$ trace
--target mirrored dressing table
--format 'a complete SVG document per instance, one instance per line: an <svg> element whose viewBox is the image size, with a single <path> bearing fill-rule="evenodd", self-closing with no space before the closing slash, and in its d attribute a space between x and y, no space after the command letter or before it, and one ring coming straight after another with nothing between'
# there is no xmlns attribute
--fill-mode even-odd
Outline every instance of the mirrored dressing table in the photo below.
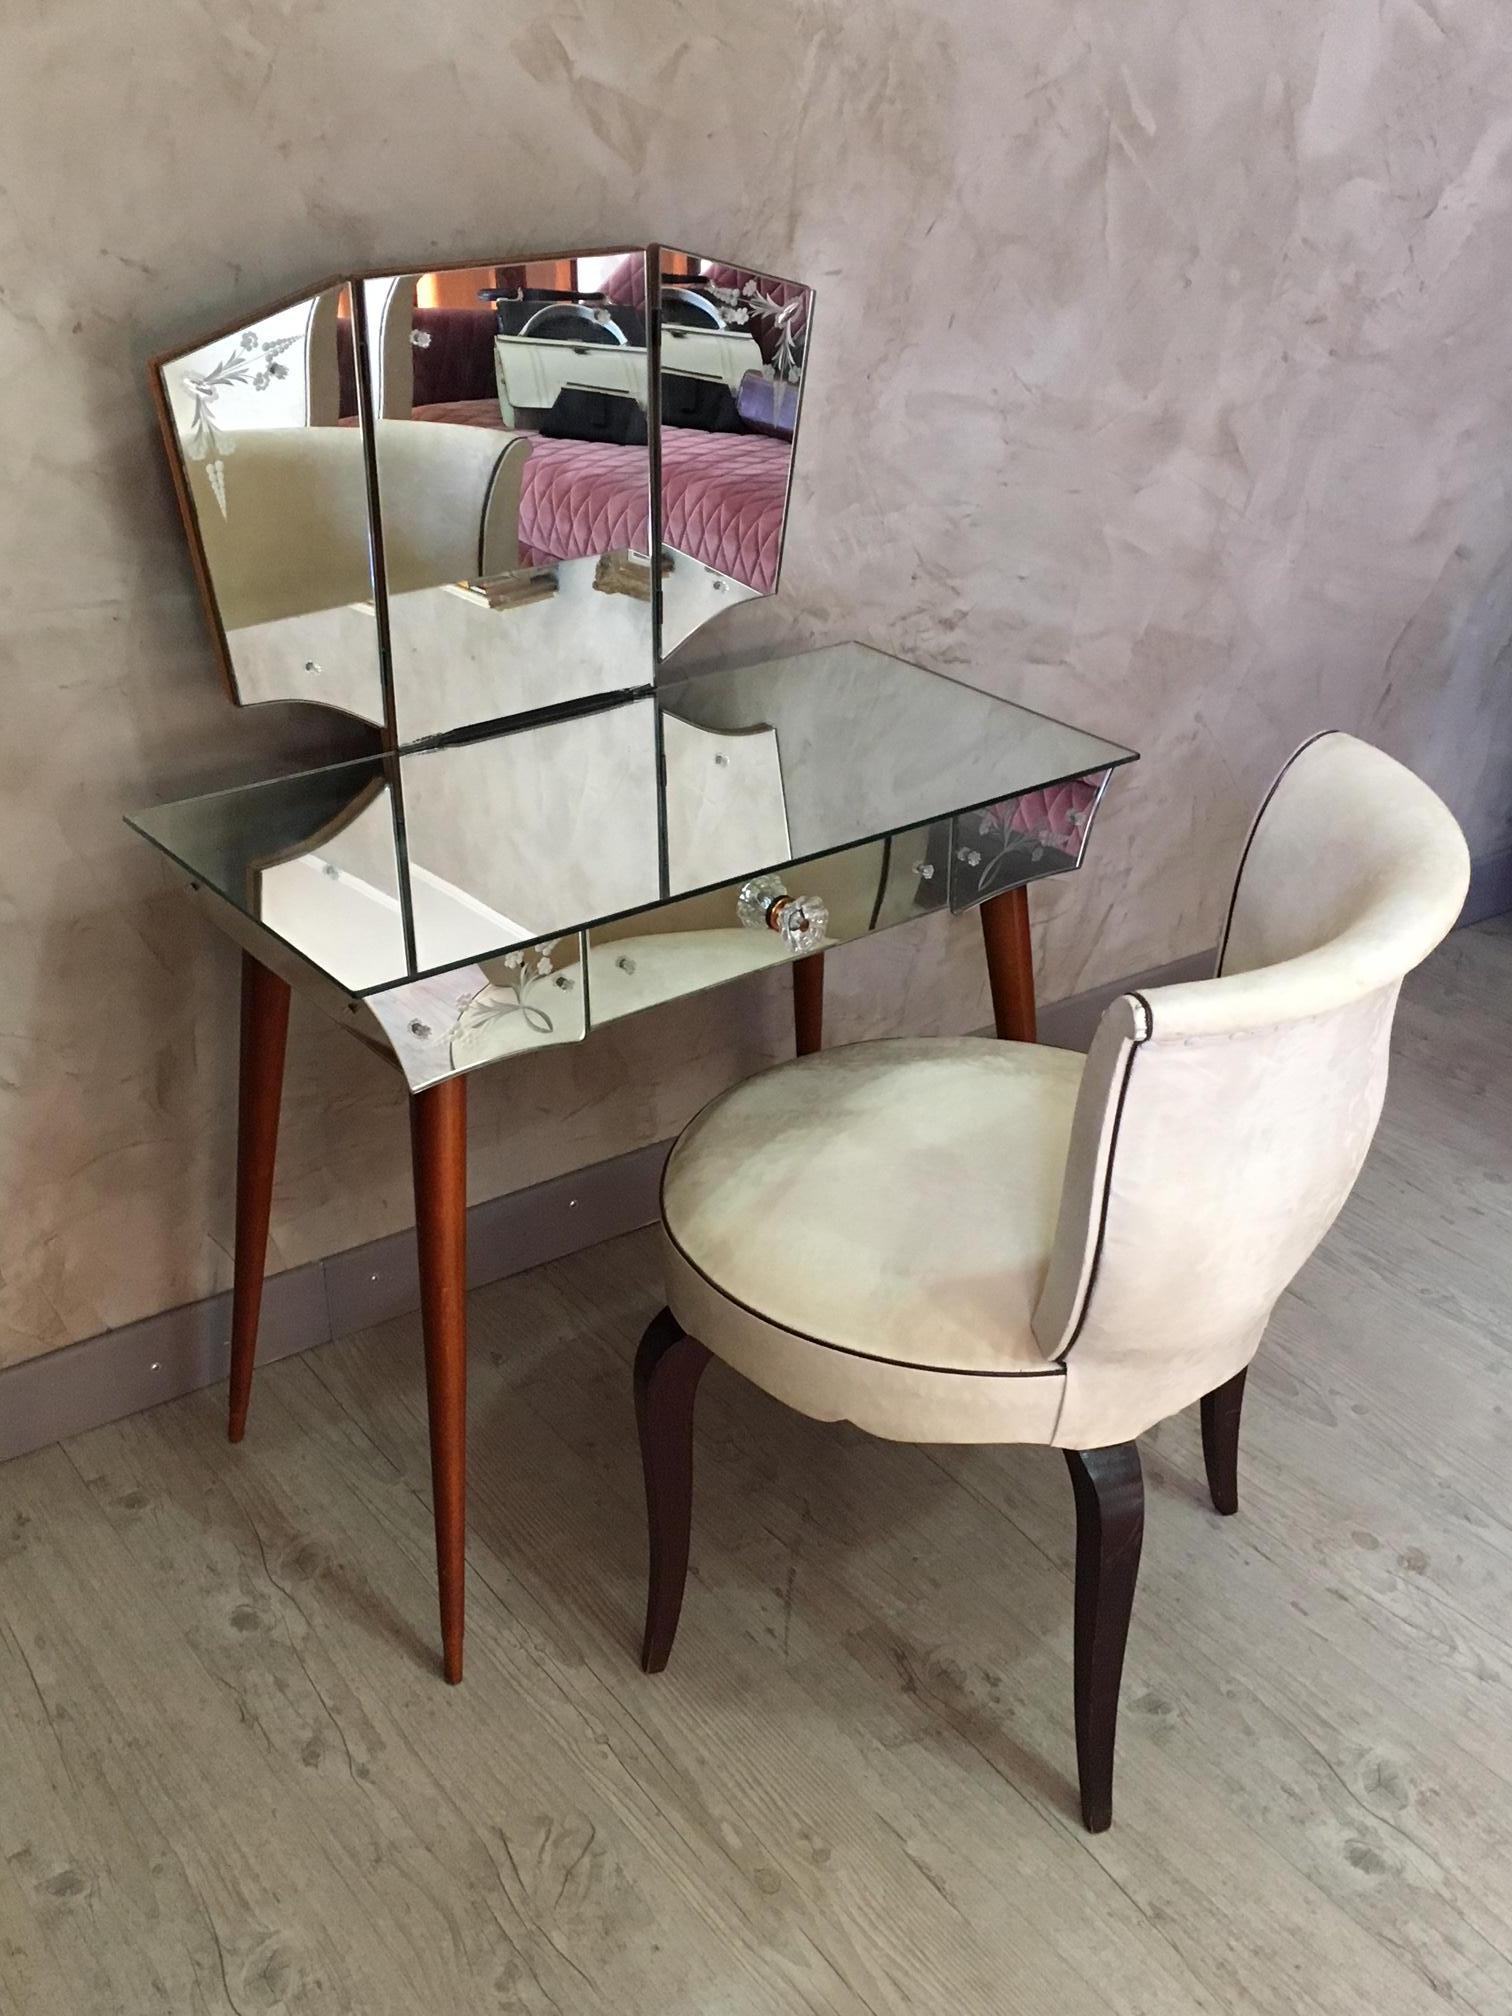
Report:
<svg viewBox="0 0 1512 2016"><path fill-rule="evenodd" d="M466 1076L476 1069L586 1037L594 1027L777 965L792 965L797 1049L820 1046L824 951L934 911L980 909L998 1034L1034 1039L1026 884L1077 867L1108 779L1133 751L852 642L717 671L682 672L676 649L725 606L775 589L812 296L806 288L707 259L656 248L338 282L157 364L155 382L200 578L233 698L325 704L372 723L370 756L147 810L133 820L244 954L230 1436L241 1439L250 1401L291 988L296 988L399 1068L409 1085L445 1676L461 1678L464 1592Z"/></svg>

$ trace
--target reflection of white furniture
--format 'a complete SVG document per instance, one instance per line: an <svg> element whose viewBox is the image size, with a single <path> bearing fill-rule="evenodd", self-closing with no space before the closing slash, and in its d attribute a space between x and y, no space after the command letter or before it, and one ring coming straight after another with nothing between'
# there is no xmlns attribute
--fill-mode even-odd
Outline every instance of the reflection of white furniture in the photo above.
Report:
<svg viewBox="0 0 1512 2016"><path fill-rule="evenodd" d="M752 861L780 860L790 853L782 770L776 736L770 727L759 726L739 732L713 730L680 719L668 709L662 715L666 794L667 850L671 887L688 890L741 876Z"/></svg>
<svg viewBox="0 0 1512 2016"><path fill-rule="evenodd" d="M363 439L356 427L270 429L238 433L224 461L224 508L215 496L200 464L189 464L189 480L207 560L214 573L220 618L227 631L373 596L367 529L367 478ZM387 421L376 426L376 454L384 489L384 550L391 589L405 590L506 571L518 564L519 490L530 441L523 436L469 427Z"/></svg>
<svg viewBox="0 0 1512 2016"><path fill-rule="evenodd" d="M647 401L646 349L624 343L591 344L536 337L500 335L495 338L496 379L501 413L507 426L514 425L519 411L546 412L552 407L561 391L573 389L628 397L644 408Z"/></svg>
<svg viewBox="0 0 1512 2016"><path fill-rule="evenodd" d="M413 407L413 355L412 338L418 276L410 274L360 281L363 290L369 336L369 379L373 410L379 418L410 419Z"/></svg>
<svg viewBox="0 0 1512 2016"><path fill-rule="evenodd" d="M609 1022L664 1002L711 989L748 974L791 961L791 949L777 933L752 931L735 922L724 927L652 932L593 943L588 954L592 1011L596 1023Z"/></svg>
<svg viewBox="0 0 1512 2016"><path fill-rule="evenodd" d="M240 701L315 697L380 720L373 627L371 559L367 531L367 472L362 434L356 427L290 427L228 432L214 480L204 462L187 462L186 477ZM518 566L519 498L530 439L500 430L387 420L375 423L376 458L384 487L384 547L390 592L403 592L506 572Z"/></svg>
<svg viewBox="0 0 1512 2016"><path fill-rule="evenodd" d="M664 371L725 385L733 395L747 374L763 370L763 359L757 341L743 330L706 328L665 324L662 331L662 361Z"/></svg>
<svg viewBox="0 0 1512 2016"><path fill-rule="evenodd" d="M433 753L436 760L405 765L403 780L406 844L412 858L477 899L485 911L517 918L513 933L501 937L475 927L472 938L459 944L450 923L435 936L417 905L414 923L417 962L423 970L525 937L537 940L568 935L574 921L597 908L606 915L656 902L660 889L657 823L658 791L654 705L647 700L543 723L531 731L457 743Z"/></svg>
<svg viewBox="0 0 1512 2016"><path fill-rule="evenodd" d="M1089 1056L982 1040L860 1043L769 1070L706 1106L672 1151L662 1193L668 1308L645 1335L636 1375L652 1532L652 1576L644 1658L651 1671L667 1661L687 1564L693 1392L710 1351L801 1412L907 1441L1038 1443L1066 1451L1078 1505L1075 1701L1083 1816L1094 1832L1109 1824L1118 1689L1143 1527L1137 1435L1200 1398L1214 1503L1233 1511L1241 1384L1277 1300L1346 1201L1374 1133L1385 1089L1389 1035L1400 981L1453 926L1468 884L1467 847L1446 807L1397 762L1346 735L1324 735L1298 752L1261 809L1240 867L1216 978L1122 997L1106 1011Z"/></svg>
<svg viewBox="0 0 1512 2016"><path fill-rule="evenodd" d="M629 595L601 593L594 584L600 562L587 557L539 568L503 584L506 593L495 602L487 588L452 585L389 595L388 607L397 730L403 742L431 737L471 723L621 689L644 646L645 605ZM517 582L526 594L518 602L507 592Z"/></svg>
<svg viewBox="0 0 1512 2016"><path fill-rule="evenodd" d="M762 592L665 543L663 553L661 640L663 655L668 656L705 624L736 603L755 598Z"/></svg>
<svg viewBox="0 0 1512 2016"><path fill-rule="evenodd" d="M403 958L403 930L392 835L392 807L387 787L377 786L347 823L335 823L313 848L258 868L255 900L265 926L292 947L317 941L329 949L332 976L354 991L381 984L395 956ZM417 862L411 862L408 887L417 933L436 954L436 962L467 959L483 936L501 944L524 934L518 921L490 907L473 893Z"/></svg>

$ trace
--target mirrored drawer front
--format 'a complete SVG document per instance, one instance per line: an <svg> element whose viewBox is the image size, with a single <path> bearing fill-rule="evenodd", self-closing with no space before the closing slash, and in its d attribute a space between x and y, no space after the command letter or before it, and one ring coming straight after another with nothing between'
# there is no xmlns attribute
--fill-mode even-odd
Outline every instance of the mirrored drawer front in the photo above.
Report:
<svg viewBox="0 0 1512 2016"><path fill-rule="evenodd" d="M950 822L942 821L775 873L738 880L587 932L589 1019L593 1026L823 950L946 906L949 883Z"/></svg>
<svg viewBox="0 0 1512 2016"><path fill-rule="evenodd" d="M1078 867L1111 771L1100 770L954 817L950 844L949 899L953 912L969 909L1008 889Z"/></svg>

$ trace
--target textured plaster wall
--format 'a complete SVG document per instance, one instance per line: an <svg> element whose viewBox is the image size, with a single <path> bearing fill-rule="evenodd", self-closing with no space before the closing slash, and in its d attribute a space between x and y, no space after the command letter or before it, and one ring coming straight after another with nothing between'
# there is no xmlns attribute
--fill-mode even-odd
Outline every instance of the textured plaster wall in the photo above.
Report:
<svg viewBox="0 0 1512 2016"><path fill-rule="evenodd" d="M954 0L952 4L456 0L441 8L384 0L13 0L0 17L0 446L0 1362L26 1357L203 1293L228 1281L236 965L118 825L122 808L328 748L331 731L276 712L235 716L220 698L142 388L145 356L331 269L663 236L809 278L821 294L784 604L736 613L725 641L856 634L1137 743L1146 761L1112 793L1086 873L1036 897L1044 992L1057 996L1213 941L1230 857L1263 780L1302 735L1337 722L1407 757L1452 800L1480 854L1506 844L1512 725L1506 673L1512 625L1512 45L1501 0ZM481 1197L667 1134L713 1088L782 1047L786 1013L778 983L755 982L476 1081L474 1186ZM344 1247L408 1221L406 1138L399 1092L381 1065L311 1012L296 1017L275 1227L281 1265ZM980 1026L987 1006L973 927L901 932L831 959L834 1034Z"/></svg>

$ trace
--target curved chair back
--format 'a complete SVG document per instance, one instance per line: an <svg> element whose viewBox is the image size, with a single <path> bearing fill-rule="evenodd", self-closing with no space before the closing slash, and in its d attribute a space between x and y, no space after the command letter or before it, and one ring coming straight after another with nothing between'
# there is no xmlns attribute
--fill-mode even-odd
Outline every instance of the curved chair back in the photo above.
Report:
<svg viewBox="0 0 1512 2016"><path fill-rule="evenodd" d="M1322 1238L1350 1192L1376 1128L1385 1091L1390 1030L1400 981L1453 927L1468 885L1468 851L1452 815L1427 786L1389 756L1343 733L1328 733L1303 746L1284 769L1260 810L1242 857L1214 978L1123 996L1106 1010L1089 1055L1077 1104L1052 1260L1033 1323L1042 1349L1067 1363L1067 1391L1057 1441L1078 1448L1123 1441L1214 1388L1249 1363L1277 1298Z"/></svg>

